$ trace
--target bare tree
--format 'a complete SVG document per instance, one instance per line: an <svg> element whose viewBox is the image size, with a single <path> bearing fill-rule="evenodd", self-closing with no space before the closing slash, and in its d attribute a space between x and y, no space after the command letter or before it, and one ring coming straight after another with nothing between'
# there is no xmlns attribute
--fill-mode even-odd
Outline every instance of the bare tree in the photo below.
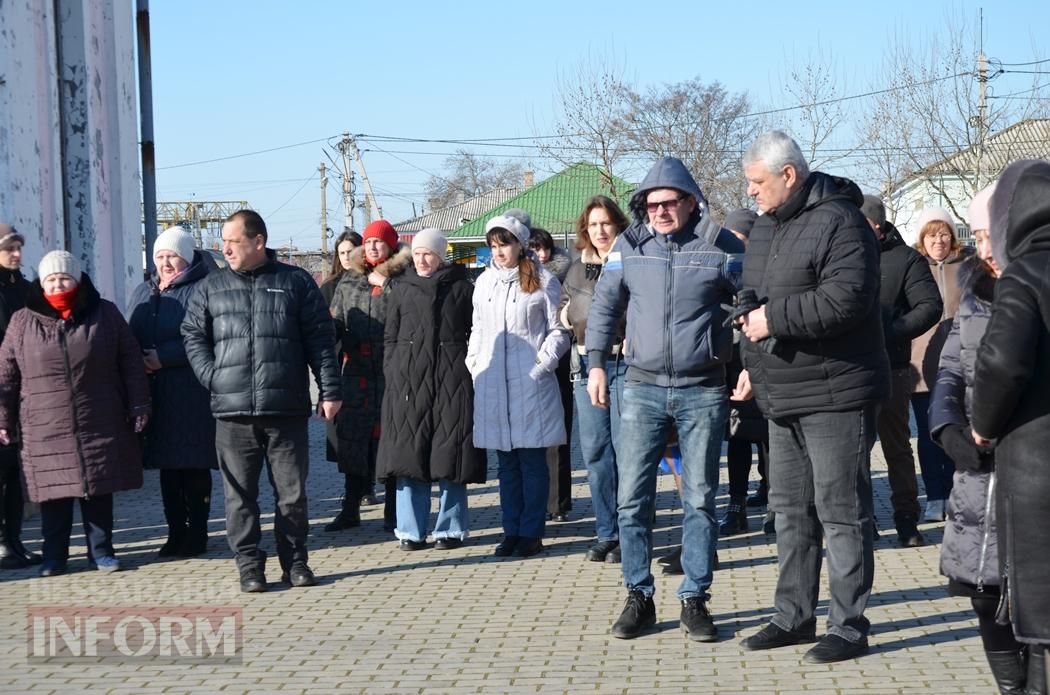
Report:
<svg viewBox="0 0 1050 695"><path fill-rule="evenodd" d="M511 160L486 159L464 149L459 149L456 153L445 160L444 165L447 175L443 176L432 176L426 181L425 188L428 198L428 207L433 210L447 207L463 200L495 189L521 186L523 182L524 165L521 161Z"/></svg>
<svg viewBox="0 0 1050 695"><path fill-rule="evenodd" d="M747 206L746 185L740 169L740 158L746 148L757 135L760 125L757 120L748 116L750 101L746 93L730 93L718 81L707 84L698 77L682 82L651 87L642 94L626 89L627 110L623 118L627 138L635 151L656 157L673 156L681 159L695 177L707 197L716 215L723 216L731 210Z"/></svg>

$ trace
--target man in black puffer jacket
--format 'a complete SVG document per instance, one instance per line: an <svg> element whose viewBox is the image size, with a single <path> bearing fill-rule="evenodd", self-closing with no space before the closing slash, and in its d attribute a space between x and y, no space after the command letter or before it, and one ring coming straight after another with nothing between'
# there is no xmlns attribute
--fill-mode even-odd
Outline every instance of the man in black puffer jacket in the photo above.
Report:
<svg viewBox="0 0 1050 695"><path fill-rule="evenodd" d="M190 302L182 327L187 356L196 376L211 391L211 408L216 420L216 446L225 488L227 535L239 569L242 592L266 591L265 552L259 547L260 533L258 483L265 457L277 497L275 531L283 581L295 586L309 586L316 582L307 562L306 540L308 529L306 482L309 460L307 420L312 411L307 367L313 371L319 385L319 410L329 422L341 407L341 387L334 347L334 325L320 292L307 271L277 262L275 252L266 248L267 232L263 219L253 210L238 210L222 226L223 252L229 266L206 277Z"/></svg>
<svg viewBox="0 0 1050 695"><path fill-rule="evenodd" d="M900 545L906 548L924 545L924 539L917 527L920 515L914 457L910 442L909 408L911 395L918 378L911 364L911 342L939 321L943 308L939 290L925 258L905 243L896 229L886 218L883 203L875 196L865 195L861 210L879 241L881 249L881 273L880 296L884 333L891 370L891 394L880 406L877 423L878 434L887 465L895 524Z"/></svg>
<svg viewBox="0 0 1050 695"><path fill-rule="evenodd" d="M750 397L752 384L762 412L769 418L770 478L769 506L775 513L780 568L775 598L776 615L764 629L741 642L744 649L759 650L814 641L823 535L827 537L830 602L827 634L804 657L811 664L839 661L865 654L870 623L863 615L874 578L873 507L868 454L874 441L876 406L889 394L889 373L878 300L880 250L858 207L863 199L855 183L810 170L797 144L783 132L772 131L759 137L743 158L749 193L764 213L753 227L743 269L743 286L768 302L746 315L742 320L744 369L733 395L735 401Z"/></svg>

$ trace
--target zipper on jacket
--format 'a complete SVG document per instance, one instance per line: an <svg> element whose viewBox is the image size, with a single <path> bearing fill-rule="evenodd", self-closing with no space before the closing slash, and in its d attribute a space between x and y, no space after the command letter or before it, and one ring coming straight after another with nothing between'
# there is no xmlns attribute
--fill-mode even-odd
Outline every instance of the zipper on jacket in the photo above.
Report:
<svg viewBox="0 0 1050 695"><path fill-rule="evenodd" d="M86 466L78 424L78 412L73 385L73 378L68 349L68 344L64 326L65 320L59 320L57 325L60 345L62 352L65 372L70 401L70 408L77 459L81 471L83 496L86 500L89 496L88 491Z"/></svg>
<svg viewBox="0 0 1050 695"><path fill-rule="evenodd" d="M976 588L978 592L983 592L984 580L984 570L986 565L987 555L990 537L990 517L994 500L994 492L996 484L996 475L993 470L989 475L984 511L984 527L982 538L978 568Z"/></svg>
<svg viewBox="0 0 1050 695"><path fill-rule="evenodd" d="M249 307L249 348L248 363L251 374L250 382L251 386L251 412L253 416L257 413L256 403L256 382L255 384L256 373L254 355L254 347L256 339L254 321L255 316L254 311L256 280L256 276L253 272L250 276Z"/></svg>
<svg viewBox="0 0 1050 695"><path fill-rule="evenodd" d="M673 366L673 333L672 326L673 302L673 268L675 244L669 234L666 238L667 244L667 268L665 284L665 310L664 325L666 349L666 365L670 386L674 386L676 382Z"/></svg>

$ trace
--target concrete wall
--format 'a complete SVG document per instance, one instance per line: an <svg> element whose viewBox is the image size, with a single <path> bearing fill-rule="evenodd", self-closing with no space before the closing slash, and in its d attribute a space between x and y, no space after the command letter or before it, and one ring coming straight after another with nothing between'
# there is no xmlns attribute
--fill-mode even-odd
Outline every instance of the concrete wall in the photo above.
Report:
<svg viewBox="0 0 1050 695"><path fill-rule="evenodd" d="M0 149L0 219L14 224L26 237L25 274L33 278L38 259L48 250L64 247L78 257L103 296L123 307L128 293L142 278L137 107L133 8L129 0L0 0Z"/></svg>

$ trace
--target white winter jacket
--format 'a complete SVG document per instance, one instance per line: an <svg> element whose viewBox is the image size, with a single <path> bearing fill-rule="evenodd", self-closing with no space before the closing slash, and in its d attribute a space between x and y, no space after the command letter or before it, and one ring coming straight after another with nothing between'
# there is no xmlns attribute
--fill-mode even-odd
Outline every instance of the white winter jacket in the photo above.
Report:
<svg viewBox="0 0 1050 695"><path fill-rule="evenodd" d="M521 448L544 448L566 443L567 437L555 370L561 357L569 347L569 335L559 324L557 316L561 287L556 277L536 263L540 273L541 288L531 294L523 294L516 269L488 268L478 277L473 294L473 324L466 357L466 364L473 378L475 391L473 440L476 447L508 451Z"/></svg>

